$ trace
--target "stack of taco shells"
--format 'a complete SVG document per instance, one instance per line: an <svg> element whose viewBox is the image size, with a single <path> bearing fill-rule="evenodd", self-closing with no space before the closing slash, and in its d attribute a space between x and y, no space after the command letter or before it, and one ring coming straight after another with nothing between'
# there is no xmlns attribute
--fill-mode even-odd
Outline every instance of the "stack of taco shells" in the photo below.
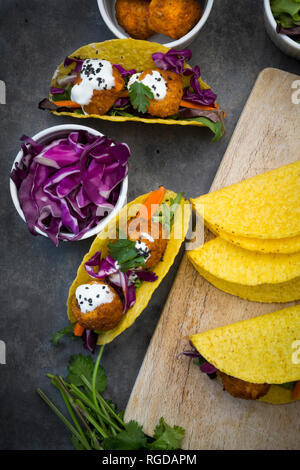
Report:
<svg viewBox="0 0 300 470"><path fill-rule="evenodd" d="M224 188L192 200L193 208L197 214L203 216L205 225L216 237L198 248L188 252L189 259L202 276L216 287L230 294L249 300L260 302L280 303L300 300L300 160L295 162Z"/></svg>

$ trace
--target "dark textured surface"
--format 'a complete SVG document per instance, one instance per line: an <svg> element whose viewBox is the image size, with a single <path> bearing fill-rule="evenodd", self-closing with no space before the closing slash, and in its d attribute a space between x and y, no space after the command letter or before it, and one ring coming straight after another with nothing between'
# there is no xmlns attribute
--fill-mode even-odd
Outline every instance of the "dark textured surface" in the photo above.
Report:
<svg viewBox="0 0 300 470"><path fill-rule="evenodd" d="M12 205L8 188L10 167L19 148L18 138L23 134L33 135L44 128L59 124L79 121L65 117L56 117L37 109L38 101L47 95L49 82L54 70L66 55L84 44L113 38L100 17L96 0L0 0L0 79L5 81L7 88L7 105L0 105L1 139L1 230L0 339L7 343L7 365L0 365L0 449L71 449L68 432L56 417L37 396L35 390L39 386L59 402L59 397L44 378L47 372L64 373L69 356L82 350L80 341L76 342L66 339L60 347L54 348L49 342L50 334L67 324L65 304L69 285L75 276L77 268L91 241L61 244L57 249L45 238L31 236ZM265 67L275 67L299 74L299 62L283 55L272 43L265 32L262 15L262 1L256 0L216 0L212 13L205 27L191 47L193 54L192 64L199 64L204 78L219 96L218 101L227 113L226 125L227 135L218 143L210 144L211 132L197 127L150 126L133 123L112 123L87 120L83 123L101 131L117 140L126 140L132 151L129 179L129 200L161 184L178 191L185 191L187 196L197 196L208 191L242 109L258 74ZM108 374L108 396L121 406L125 406L176 271L175 265L171 272L154 296L147 309L134 325L105 349L103 362Z"/></svg>

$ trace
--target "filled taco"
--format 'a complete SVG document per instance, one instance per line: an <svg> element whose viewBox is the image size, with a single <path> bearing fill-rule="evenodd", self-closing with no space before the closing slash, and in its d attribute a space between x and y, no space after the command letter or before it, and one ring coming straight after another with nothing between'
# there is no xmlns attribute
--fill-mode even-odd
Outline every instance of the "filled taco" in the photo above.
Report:
<svg viewBox="0 0 300 470"><path fill-rule="evenodd" d="M280 404L292 402L300 399L300 305L298 305L226 326L207 331L203 333L191 335L190 339L193 349L182 354L196 358L202 372L206 373L211 378L219 378L222 382L224 389L234 397L252 400L259 400L267 403Z"/></svg>
<svg viewBox="0 0 300 470"><path fill-rule="evenodd" d="M122 209L117 217L110 221L106 229L97 236L91 247L89 252L84 258L78 270L76 278L70 287L68 301L68 315L71 323L76 323L74 331L76 335L80 336L84 334L90 336L91 332L97 336L97 344L105 344L110 342L132 324L146 307L154 291L167 273L173 263L188 230L190 215L190 208L181 193L175 193L161 187L151 193L140 196Z"/></svg>
<svg viewBox="0 0 300 470"><path fill-rule="evenodd" d="M218 140L224 133L223 118L224 114L216 103L216 95L202 79L199 66L191 67L184 61L191 59L191 51L187 49L182 51L171 50L159 44L130 39L117 39L83 46L70 55L58 67L52 79L49 98L41 101L39 105L40 109L47 109L56 114L70 115L81 118L90 117L113 121L139 121L147 123L156 123L207 126L215 133L214 140Z"/></svg>

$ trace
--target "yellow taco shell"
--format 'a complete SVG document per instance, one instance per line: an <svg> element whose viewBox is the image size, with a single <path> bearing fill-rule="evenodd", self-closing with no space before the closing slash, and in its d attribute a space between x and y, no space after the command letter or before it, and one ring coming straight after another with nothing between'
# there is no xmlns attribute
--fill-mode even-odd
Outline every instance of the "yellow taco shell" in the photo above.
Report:
<svg viewBox="0 0 300 470"><path fill-rule="evenodd" d="M198 249L192 250L187 253L189 259L201 275L216 287L228 293L251 301L271 303L276 302L282 303L300 299L300 252L289 254L266 254L249 251L227 242L221 238L218 237L211 240Z"/></svg>
<svg viewBox="0 0 300 470"><path fill-rule="evenodd" d="M196 211L204 214L205 221L218 233L225 232L236 237L247 237L259 239L285 239L291 237L296 237L300 235L300 160L295 162L224 188L191 200Z"/></svg>
<svg viewBox="0 0 300 470"><path fill-rule="evenodd" d="M165 53L170 49L160 44L148 41L129 39L115 39L102 42L89 44L78 49L69 56L72 57L79 57L84 59L91 58L96 58L108 60L113 64L118 64L122 66L127 70L134 69L139 72L155 68L157 68L152 59L152 54L156 52ZM52 111L53 114L60 115L65 115L82 119L89 118L93 118L116 122L133 121L155 124L163 124L172 125L177 124L187 126L191 125L205 127L203 123L196 121L155 118L130 117L124 116L94 115L83 115L67 112L60 112ZM59 87L56 80L65 76L74 69L74 65L70 65L66 68L62 62L58 67L52 79L51 86ZM200 86L205 89L211 88L199 77ZM184 86L189 85L189 77L183 77Z"/></svg>
<svg viewBox="0 0 300 470"><path fill-rule="evenodd" d="M295 253L300 251L300 236L290 237L286 238L272 239L264 239L245 237L230 234L220 229L216 230L214 226L210 224L206 221L205 224L210 231L216 235L218 235L223 239L242 248L253 251L264 253L277 253L284 254Z"/></svg>
<svg viewBox="0 0 300 470"><path fill-rule="evenodd" d="M100 333L98 336L97 344L103 345L109 343L121 333L132 325L146 307L152 295L170 269L176 257L185 238L188 229L191 212L189 205L183 197L180 204L183 216L180 215L179 207L175 213L174 222L163 258L152 270L158 277L158 280L154 282L143 282L140 287L136 290L136 302L133 307L128 310L119 323L114 329ZM135 216L138 211L139 206L146 200L150 193L138 197L122 209L116 217L110 221L106 229L97 236L91 246L89 251L85 256L77 272L77 275L70 288L67 302L68 312L68 316L71 322L75 321L71 308L71 300L78 286L85 283L89 282L91 279L84 267L85 262L89 260L97 251L101 251L103 258L108 254L108 244L110 240L116 237L115 228L127 223L127 212L131 218ZM163 202L171 198L175 198L176 193L166 190L164 197Z"/></svg>
<svg viewBox="0 0 300 470"><path fill-rule="evenodd" d="M296 364L293 358L294 348L294 342L300 339L300 305L281 310L229 325L190 336L193 345L206 360L212 364L220 371L242 380L253 383L267 383L272 385L268 393L260 401L277 404L293 402L291 392L277 385L300 380L300 363Z"/></svg>

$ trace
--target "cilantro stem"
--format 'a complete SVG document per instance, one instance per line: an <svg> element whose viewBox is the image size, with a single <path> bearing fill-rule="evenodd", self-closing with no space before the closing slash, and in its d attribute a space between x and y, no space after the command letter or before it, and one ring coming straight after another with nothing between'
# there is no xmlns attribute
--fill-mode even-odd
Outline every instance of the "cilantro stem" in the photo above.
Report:
<svg viewBox="0 0 300 470"><path fill-rule="evenodd" d="M95 428L102 436L104 438L110 437L109 436L98 424L95 419L91 416L83 403L78 399L77 401L76 399L76 403L82 413L85 417Z"/></svg>
<svg viewBox="0 0 300 470"><path fill-rule="evenodd" d="M105 415L103 418L105 420L110 424L111 430L114 434L115 432L116 429L119 433L122 430L117 424L112 421L106 409L103 404L99 399L100 396L102 399L102 396L96 392L96 397L97 397L101 407L102 411ZM92 390L92 386L85 376L81 375L81 378L82 380L89 389L91 392ZM104 401L106 400L104 399L103 399Z"/></svg>
<svg viewBox="0 0 300 470"><path fill-rule="evenodd" d="M84 440L87 446L89 445L87 440L81 427L77 419L70 403L67 395L65 391L58 386L56 387L59 389L65 404L72 419L76 427L82 438L82 440Z"/></svg>
<svg viewBox="0 0 300 470"><path fill-rule="evenodd" d="M84 441L83 441L81 436L74 427L65 417L60 411L50 400L44 393L41 389L37 388L37 392L39 395L52 410L61 420L68 428L71 432L83 446L86 450L91 450L91 447Z"/></svg>
<svg viewBox="0 0 300 470"><path fill-rule="evenodd" d="M66 386L67 385L61 377L56 376L55 378L61 390L65 393L66 397L69 401L69 403L73 408L86 429L90 437L94 444L94 446L98 449L100 449L100 445L93 432L84 418L85 418L85 415L80 408L79 408L74 399L69 391Z"/></svg>
<svg viewBox="0 0 300 470"><path fill-rule="evenodd" d="M99 367L101 358L104 350L104 345L102 345L99 351L98 355L94 369L92 379L92 390L93 400L97 410L100 414L100 409L97 401L96 394L96 381Z"/></svg>
<svg viewBox="0 0 300 470"><path fill-rule="evenodd" d="M96 394L99 401L103 403L103 404L108 410L113 417L120 423L122 427L125 427L125 423L124 422L112 408L107 402L101 395L97 393L98 394Z"/></svg>

